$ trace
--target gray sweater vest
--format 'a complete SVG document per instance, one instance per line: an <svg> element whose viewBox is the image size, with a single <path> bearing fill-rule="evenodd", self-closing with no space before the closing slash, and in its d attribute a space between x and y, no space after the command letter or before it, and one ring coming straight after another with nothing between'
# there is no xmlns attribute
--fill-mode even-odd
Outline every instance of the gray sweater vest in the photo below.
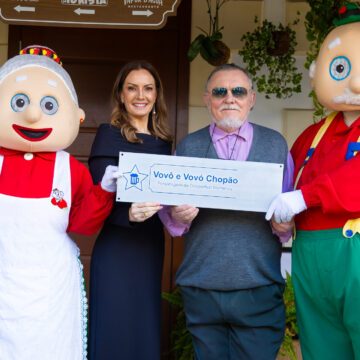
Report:
<svg viewBox="0 0 360 360"><path fill-rule="evenodd" d="M265 213L226 210L208 209L202 208L194 220L188 233L184 235L184 257L176 276L176 285L197 287L202 289L227 291L252 288L265 285L284 282L280 270L281 245L277 236L273 235L269 223L265 219ZM285 139L276 131L257 125L253 124L254 130L253 141L247 161L280 163L286 166L288 151ZM218 158L216 151L212 143L209 132L209 126L188 135L179 144L175 153L180 156Z"/></svg>

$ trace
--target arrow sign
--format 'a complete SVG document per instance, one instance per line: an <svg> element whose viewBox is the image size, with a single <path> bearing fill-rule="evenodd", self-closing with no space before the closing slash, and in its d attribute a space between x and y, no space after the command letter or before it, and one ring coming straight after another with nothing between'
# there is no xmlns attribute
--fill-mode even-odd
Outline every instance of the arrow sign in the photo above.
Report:
<svg viewBox="0 0 360 360"><path fill-rule="evenodd" d="M14 9L18 12L35 12L35 7L28 7L17 5L19 6L14 7Z"/></svg>
<svg viewBox="0 0 360 360"><path fill-rule="evenodd" d="M165 26L169 16L176 16L177 9L182 0L0 0L0 21L9 24L37 25L52 26L102 28L143 29L160 29ZM155 6L150 4L158 4Z"/></svg>
<svg viewBox="0 0 360 360"><path fill-rule="evenodd" d="M138 11L134 10L132 11L132 15L139 16L146 16L148 17L152 15L153 13L152 11L148 9L149 10L143 11Z"/></svg>
<svg viewBox="0 0 360 360"><path fill-rule="evenodd" d="M88 14L93 15L95 14L95 10L91 9L83 9L79 8L73 11L75 12L75 13L79 15L84 14Z"/></svg>

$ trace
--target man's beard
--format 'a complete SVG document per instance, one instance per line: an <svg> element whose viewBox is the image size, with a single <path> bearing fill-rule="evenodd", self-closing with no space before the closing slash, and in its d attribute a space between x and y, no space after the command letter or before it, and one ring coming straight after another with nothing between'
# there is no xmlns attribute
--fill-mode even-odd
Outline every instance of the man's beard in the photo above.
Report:
<svg viewBox="0 0 360 360"><path fill-rule="evenodd" d="M213 119L214 120L216 125L226 131L233 131L240 128L243 124L244 122L245 121L237 117L226 117L219 120Z"/></svg>
<svg viewBox="0 0 360 360"><path fill-rule="evenodd" d="M216 120L213 116L209 107L208 106L208 110L211 117L217 126L228 132L230 132L240 128L243 124L245 120L246 119L243 120L236 116L231 116L225 117L219 120ZM220 107L220 111L228 109L236 110L240 111L240 109L237 105L231 104L233 105L224 105Z"/></svg>

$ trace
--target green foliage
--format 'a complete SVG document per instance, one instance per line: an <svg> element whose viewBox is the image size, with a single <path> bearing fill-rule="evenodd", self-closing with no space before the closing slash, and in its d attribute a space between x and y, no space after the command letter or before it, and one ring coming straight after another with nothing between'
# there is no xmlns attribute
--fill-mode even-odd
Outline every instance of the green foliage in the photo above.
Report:
<svg viewBox="0 0 360 360"><path fill-rule="evenodd" d="M350 1L338 0L306 0L310 6L310 10L306 14L304 23L306 31L306 37L310 44L306 59L305 67L309 69L311 64L317 57L321 46L325 38L331 30L335 27L332 22L335 17L336 17L338 9L343 5Z"/></svg>
<svg viewBox="0 0 360 360"><path fill-rule="evenodd" d="M171 293L162 292L162 297L168 301L170 305L179 310L176 319L175 326L171 333L171 340L172 346L170 351L174 356L174 360L193 360L194 356L193 345L191 336L186 327L186 320L183 305L182 295L179 288L175 288L175 290ZM286 310L286 326L284 340L281 346L279 354L284 356L288 355L291 360L297 360L292 338L298 334L298 330L296 318L296 314L291 276L287 272L286 277L286 284L283 296Z"/></svg>
<svg viewBox="0 0 360 360"><path fill-rule="evenodd" d="M285 335L285 336L279 352L280 355L283 356L288 356L290 360L296 360L298 359L295 351L293 343L293 339L290 335L286 334Z"/></svg>
<svg viewBox="0 0 360 360"><path fill-rule="evenodd" d="M238 52L242 57L247 69L252 76L255 83L256 83L258 92L265 94L266 98L270 98L270 95L274 95L278 98L287 98L293 95L293 93L301 93L301 86L302 74L296 70L294 53L297 44L295 31L291 29L290 25L285 26L281 24L277 26L265 19L252 33L248 32L243 35L241 39L244 43L243 48ZM287 33L287 46L285 53L280 55L270 55L277 45L274 39L274 34L277 32ZM262 68L267 70L266 74L258 75ZM259 22L257 17L255 17L255 23ZM299 21L298 19L292 24L294 25Z"/></svg>
<svg viewBox="0 0 360 360"><path fill-rule="evenodd" d="M283 296L285 306L286 314L286 325L284 339L280 349L280 355L284 356L288 355L291 360L297 360L297 358L293 343L293 339L298 333L298 329L296 317L295 300L293 289L291 275L286 271L286 284Z"/></svg>
<svg viewBox="0 0 360 360"><path fill-rule="evenodd" d="M207 5L208 9L209 21L209 30L207 31L199 27L196 27L204 33L197 36L190 45L187 55L189 62L193 61L199 53L206 61L213 65L217 64L217 60L224 57L224 55L215 42L219 42L222 38L222 31L224 27L219 27L219 10L224 4L231 0L216 0L215 5L215 11L213 12L211 0L206 0ZM225 62L229 59L225 56ZM230 53L230 49L228 52Z"/></svg>
<svg viewBox="0 0 360 360"><path fill-rule="evenodd" d="M309 94L308 96L312 99L314 108L313 117L314 124L315 123L319 121L328 115L328 111L326 111L325 107L319 102L315 92L313 89Z"/></svg>
<svg viewBox="0 0 360 360"><path fill-rule="evenodd" d="M187 55L190 62L197 56L199 52L202 57L208 62L213 59L217 59L220 55L214 44L214 39L221 39L223 35L219 32L215 36L211 38L202 34L198 35L195 39L190 46L189 50Z"/></svg>
<svg viewBox="0 0 360 360"><path fill-rule="evenodd" d="M182 296L179 288L177 288L171 293L167 293L163 292L162 297L168 301L170 305L174 307L179 309L176 319L175 326L171 333L171 339L172 347L170 351L174 356L175 360L194 360L194 353L192 340L191 336L186 327L186 322L185 313L184 313Z"/></svg>
<svg viewBox="0 0 360 360"><path fill-rule="evenodd" d="M309 69L312 62L317 58L322 44L329 32L335 27L332 22L337 15L337 12L341 6L352 1L344 0L306 0L310 6L310 10L306 14L304 23L306 31L306 37L310 44L306 56L305 68ZM314 91L310 91L309 97L312 98L315 111L314 111L313 115L314 123L326 116L326 110L319 102Z"/></svg>

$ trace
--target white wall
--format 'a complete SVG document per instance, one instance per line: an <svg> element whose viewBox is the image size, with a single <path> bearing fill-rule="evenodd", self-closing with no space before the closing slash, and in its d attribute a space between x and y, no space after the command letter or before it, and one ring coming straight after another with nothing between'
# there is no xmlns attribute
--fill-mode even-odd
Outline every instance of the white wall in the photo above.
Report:
<svg viewBox="0 0 360 360"><path fill-rule="evenodd" d="M283 134L290 147L295 139L309 124L313 123L312 114L312 102L308 95L311 89L307 70L303 66L308 45L304 24L304 19L309 7L306 2L294 2L288 1L284 3L286 22L292 23L295 18L300 17L300 21L294 28L297 34L297 40L296 57L298 69L303 73L302 88L301 94L297 94L286 100L273 99L267 100L263 94L257 94L255 106L249 117L250 121L275 129ZM261 22L265 11L264 1L229 1L221 9L220 24L224 25L223 40L231 49L232 55L229 61L243 66L238 50L241 46L240 37L247 31L252 31L255 27L254 18L255 14ZM203 103L202 97L206 81L209 74L214 68L199 56L190 64L189 119L189 132L192 132L209 124L209 117L208 112ZM200 33L196 26L207 28L206 0L193 0L192 17L192 40ZM301 15L296 15L299 10Z"/></svg>

